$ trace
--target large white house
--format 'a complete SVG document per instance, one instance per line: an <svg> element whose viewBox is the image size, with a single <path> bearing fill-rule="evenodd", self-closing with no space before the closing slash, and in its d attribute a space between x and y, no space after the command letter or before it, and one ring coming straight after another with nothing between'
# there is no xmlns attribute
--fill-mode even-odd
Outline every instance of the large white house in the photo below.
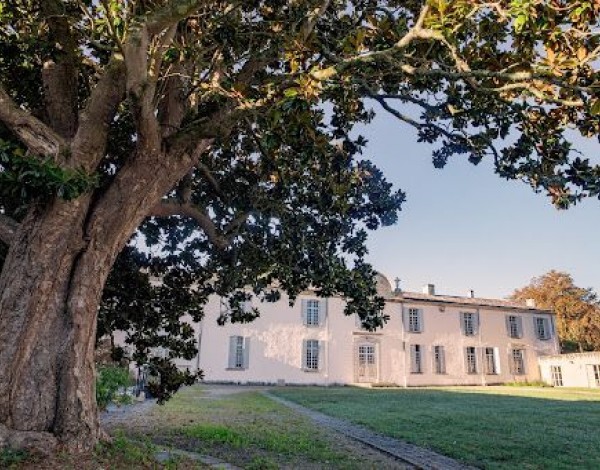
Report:
<svg viewBox="0 0 600 470"><path fill-rule="evenodd" d="M477 385L540 380L539 357L559 354L559 347L555 328L554 313L536 308L532 303L522 304L509 301L477 298L472 294L465 297L436 295L433 284L425 287L423 294L393 290L385 277L379 276L378 291L386 298L385 313L391 318L384 328L374 332L364 331L358 319L343 315L344 301L340 298L319 299L311 292L304 292L292 307L284 295L279 302L259 304L261 316L252 323L218 326L216 320L225 304L218 296L211 297L203 321L194 325L199 343L199 354L193 361L178 361L179 366L193 371L201 369L207 382L290 384L393 384L403 386L442 385Z"/></svg>

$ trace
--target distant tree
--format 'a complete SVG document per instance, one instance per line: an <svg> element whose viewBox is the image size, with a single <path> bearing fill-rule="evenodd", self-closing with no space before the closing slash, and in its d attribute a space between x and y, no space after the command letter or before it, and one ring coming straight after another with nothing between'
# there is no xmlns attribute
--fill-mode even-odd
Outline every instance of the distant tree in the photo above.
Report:
<svg viewBox="0 0 600 470"><path fill-rule="evenodd" d="M600 307L597 294L590 288L582 288L576 286L570 274L553 270L541 276L533 279L528 286L515 290L511 297L515 300L524 301L528 299L534 299L537 306L553 310L556 314L556 324L562 350L566 352L576 350L580 351L593 350L600 350Z"/></svg>
<svg viewBox="0 0 600 470"><path fill-rule="evenodd" d="M526 181L537 191L545 191L559 208L600 194L600 169L576 152L568 138L574 134L597 139L600 129L598 2L553 0L294 0L6 0L0 3L0 239L7 248L0 277L0 441L49 448L59 443L73 450L92 449L100 436L94 393L94 352L97 318L105 284L117 257L133 236L157 255L150 268L199 287L204 297L214 293L229 300L220 321L249 321L259 313L241 308L248 296L273 302L282 290L293 299L310 285L322 296L337 294L346 297L346 314L358 314L370 328L383 325L383 300L376 296L372 268L365 260L367 231L395 222L404 196L391 188L379 170L361 156L367 141L353 130L371 121L374 105L415 130L419 141L435 144L433 163L440 168L454 155L463 155L475 164L490 157L499 176ZM174 283L160 295L175 295ZM107 292L105 313L114 299Z"/></svg>

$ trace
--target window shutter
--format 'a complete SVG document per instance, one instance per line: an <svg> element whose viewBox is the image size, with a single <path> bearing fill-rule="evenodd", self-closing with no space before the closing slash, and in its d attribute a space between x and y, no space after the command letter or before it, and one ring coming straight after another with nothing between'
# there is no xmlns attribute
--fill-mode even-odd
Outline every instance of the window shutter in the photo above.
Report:
<svg viewBox="0 0 600 470"><path fill-rule="evenodd" d="M420 371L421 373L425 373L426 355L426 348L422 345L420 348Z"/></svg>
<svg viewBox="0 0 600 470"><path fill-rule="evenodd" d="M506 315L505 318L505 323L507 335L508 337L512 337L511 334L511 328L510 315Z"/></svg>
<svg viewBox="0 0 600 470"><path fill-rule="evenodd" d="M468 374L469 372L468 353L468 350L465 346L465 348L463 348L463 356L464 368L465 374Z"/></svg>
<svg viewBox="0 0 600 470"><path fill-rule="evenodd" d="M235 368L236 343L237 337L238 336L230 336L229 346L229 350L228 367L231 368Z"/></svg>
<svg viewBox="0 0 600 470"><path fill-rule="evenodd" d="M246 337L244 338L244 342L243 359L244 369L248 369L249 368L250 348L250 337Z"/></svg>
<svg viewBox="0 0 600 470"><path fill-rule="evenodd" d="M550 340L551 336L550 323L548 318L544 318L543 320L544 324L544 339L548 340L549 338Z"/></svg>
<svg viewBox="0 0 600 470"><path fill-rule="evenodd" d="M325 361L324 362L325 356L325 341L319 341L318 344L318 369L319 371L323 369L324 369L324 365Z"/></svg>
<svg viewBox="0 0 600 470"><path fill-rule="evenodd" d="M480 320L479 312L477 312L473 315L474 329L473 327L474 335L478 335L479 334Z"/></svg>
<svg viewBox="0 0 600 470"><path fill-rule="evenodd" d="M411 372L415 373L417 371L416 352L416 345L411 344L410 347L411 368Z"/></svg>
<svg viewBox="0 0 600 470"><path fill-rule="evenodd" d="M497 374L501 374L500 359L499 353L499 349L497 348L493 348L494 352L494 359L495 369Z"/></svg>
<svg viewBox="0 0 600 470"><path fill-rule="evenodd" d="M518 338L522 338L523 336L523 328L522 317L518 316L516 317L517 321L517 336Z"/></svg>
<svg viewBox="0 0 600 470"><path fill-rule="evenodd" d="M302 321L303 325L307 325L307 316L308 300L306 299L302 299L301 302L301 313Z"/></svg>
<svg viewBox="0 0 600 470"><path fill-rule="evenodd" d="M527 354L525 349L522 349L521 352L521 356L522 360L523 368L522 374L527 374L527 368L528 370L527 363Z"/></svg>
<svg viewBox="0 0 600 470"><path fill-rule="evenodd" d="M403 307L402 310L402 319L403 327L405 332L409 332L408 310L409 309Z"/></svg>
<svg viewBox="0 0 600 470"><path fill-rule="evenodd" d="M303 369L307 369L307 364L306 360L307 356L307 340L303 340L302 343L302 349L301 364L301 368Z"/></svg>
<svg viewBox="0 0 600 470"><path fill-rule="evenodd" d="M418 330L419 332L423 332L424 328L423 309L418 309L418 316L417 314L418 322Z"/></svg>
<svg viewBox="0 0 600 470"><path fill-rule="evenodd" d="M464 312L460 312L459 317L460 325L460 329L463 336L466 336L465 321L465 314Z"/></svg>
<svg viewBox="0 0 600 470"><path fill-rule="evenodd" d="M319 325L321 326L325 324L327 316L328 310L328 299L321 299L319 303Z"/></svg>

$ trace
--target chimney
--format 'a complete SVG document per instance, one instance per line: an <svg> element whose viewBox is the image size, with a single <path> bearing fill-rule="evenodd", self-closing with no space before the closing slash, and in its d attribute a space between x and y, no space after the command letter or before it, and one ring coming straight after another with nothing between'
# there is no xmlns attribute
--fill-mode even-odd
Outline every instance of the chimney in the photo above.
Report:
<svg viewBox="0 0 600 470"><path fill-rule="evenodd" d="M423 287L423 293L425 294L434 296L435 294L435 285L433 284L428 284Z"/></svg>
<svg viewBox="0 0 600 470"><path fill-rule="evenodd" d="M474 290L471 289L469 292L469 296L467 297L474 298L475 298L475 294Z"/></svg>
<svg viewBox="0 0 600 470"><path fill-rule="evenodd" d="M526 306L528 307L535 308L536 306L536 304L535 299L531 298L527 298L529 299L526 299Z"/></svg>

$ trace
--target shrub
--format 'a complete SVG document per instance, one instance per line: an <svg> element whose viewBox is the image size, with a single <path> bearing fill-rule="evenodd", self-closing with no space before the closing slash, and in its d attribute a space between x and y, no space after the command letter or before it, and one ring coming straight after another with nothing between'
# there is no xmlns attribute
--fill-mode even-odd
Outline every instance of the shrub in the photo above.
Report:
<svg viewBox="0 0 600 470"><path fill-rule="evenodd" d="M98 368L98 371L96 383L96 398L98 406L101 410L105 410L108 404L114 401L121 404L128 400L123 400L123 397L118 394L119 390L131 384L131 382L128 369L126 368L115 366L103 366Z"/></svg>

